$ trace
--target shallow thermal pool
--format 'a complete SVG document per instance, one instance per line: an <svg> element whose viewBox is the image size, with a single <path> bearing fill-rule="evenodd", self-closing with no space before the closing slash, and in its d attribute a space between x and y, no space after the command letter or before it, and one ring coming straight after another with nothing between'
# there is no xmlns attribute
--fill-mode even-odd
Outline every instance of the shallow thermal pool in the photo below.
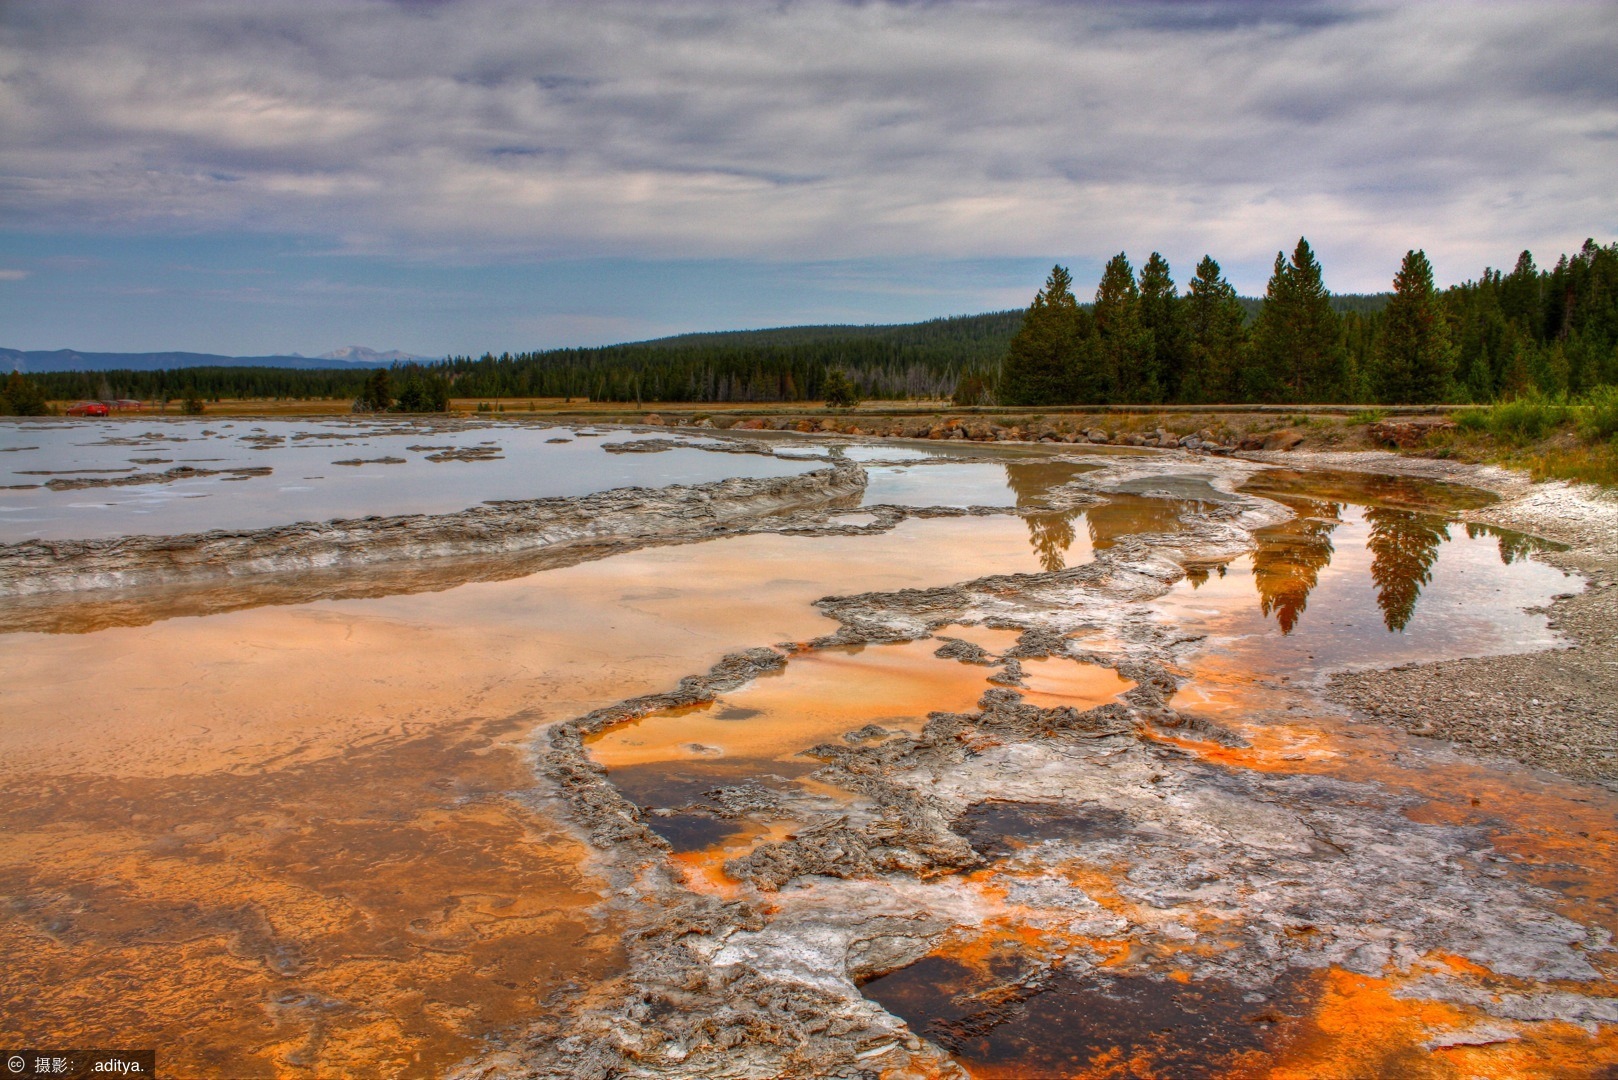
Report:
<svg viewBox="0 0 1618 1080"><path fill-rule="evenodd" d="M1201 569L1152 599L1088 601L1084 570L1130 535L1194 533L1198 514L1225 497L1197 476L1136 477L1099 502L1068 498L1099 465L1026 455L873 468L866 504L996 508L1017 513L911 518L867 535L751 535L640 549L516 577L448 567L365 599L313 599L245 582L228 604L176 602L123 624L71 612L0 641L0 996L29 1005L0 1019L0 1043L101 1045L138 1026L177 1074L435 1075L530 1045L635 976L624 944L649 915L693 895L759 903L762 919L879 908L897 921L954 913L923 949L846 992L880 1004L976 1076L1043 1075L1343 1074L1362 1052L1391 1075L1551 1074L1572 1060L1618 1061L1612 1025L1488 1020L1477 1006L1434 1001L1430 979L1453 975L1484 994L1528 993L1527 968L1483 973L1462 931L1493 916L1560 928L1543 961L1598 971L1557 984L1580 1002L1613 979L1611 957L1566 944L1616 930L1611 794L1452 753L1334 711L1311 688L1334 668L1554 646L1541 605L1580 584L1533 558L1534 540L1457 522L1476 491L1331 474L1256 473L1243 488L1299 515L1257 533L1257 550ZM567 430L488 426L446 434L360 423L8 425L7 483L43 481L29 471L126 467L133 456L276 468L269 478L193 480L231 493L191 501L289 521L348 498L384 514L613 486L795 472L821 463L689 449L613 456ZM971 713L992 692L1050 709L1123 708L1141 685L1140 643L1173 642L1174 707L1229 734L1170 727L1133 741L1123 719L1044 741L974 733L901 780L941 806L982 864L942 874L804 879L761 897L726 871L726 863L841 820L872 821L888 812L869 791L826 781L813 747L898 747L925 734L934 715ZM783 667L691 705L654 709L591 735L584 749L669 848L667 885L612 874L613 846L593 847L543 771L547 726L675 686L729 654L763 645L789 651ZM811 644L838 629L820 598L894 593L898 606L986 578L986 610L877 645ZM1023 641L1017 576L1074 568L1060 654L1008 662ZM147 526L160 512L124 504L0 519L0 536ZM1431 894L1462 914L1439 950L1403 923ZM1313 945L1370 927L1390 941L1382 967ZM7 506L52 506L54 497L132 498L146 488L3 492ZM431 463L409 445L477 446L498 444L505 460ZM254 503L305 462L334 485ZM1365 881L1332 870L1348 850L1365 853ZM332 460L391 455L407 464L333 468ZM855 447L870 461L905 461L899 447ZM1285 970L1256 982L1254 957L1273 956Z"/></svg>
<svg viewBox="0 0 1618 1080"><path fill-rule="evenodd" d="M28 539L84 539L137 534L170 535L224 528L243 529L373 515L452 512L490 501L581 495L620 487L702 483L732 477L791 476L820 465L818 461L703 451L701 439L667 436L685 445L659 453L609 453L602 447L632 438L624 432L501 424L443 427L406 418L334 420L192 420L147 418L112 421L0 422L0 543ZM162 475L176 469L207 471L170 478ZM129 477L150 481L132 485L107 485Z"/></svg>
<svg viewBox="0 0 1618 1080"><path fill-rule="evenodd" d="M1214 568L1191 574L1154 605L1163 618L1188 631L1213 635L1220 651L1262 656L1264 666L1298 679L1329 671L1547 648L1558 641L1539 609L1550 597L1581 585L1577 578L1527 556L1556 546L1509 530L1455 521L1447 515L1446 491L1403 481L1339 474L1328 477L1279 473L1259 475L1246 489L1284 502L1297 516L1284 524L1257 531L1257 551Z"/></svg>

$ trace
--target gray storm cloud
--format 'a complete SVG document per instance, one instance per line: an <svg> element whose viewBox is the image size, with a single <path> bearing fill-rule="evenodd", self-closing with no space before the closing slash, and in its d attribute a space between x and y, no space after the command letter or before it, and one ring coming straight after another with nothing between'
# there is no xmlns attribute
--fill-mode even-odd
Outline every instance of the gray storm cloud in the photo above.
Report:
<svg viewBox="0 0 1618 1080"><path fill-rule="evenodd" d="M978 257L1161 248L1176 258L1260 259L1304 232L1341 264L1391 270L1388 253L1419 244L1469 274L1527 244L1559 249L1616 229L1612 177L1618 174L1618 4L1210 5L707 3L61 3L53 1L0 7L0 213L14 225L40 229L259 230L326 236L353 250L386 253L831 259L897 254Z"/></svg>

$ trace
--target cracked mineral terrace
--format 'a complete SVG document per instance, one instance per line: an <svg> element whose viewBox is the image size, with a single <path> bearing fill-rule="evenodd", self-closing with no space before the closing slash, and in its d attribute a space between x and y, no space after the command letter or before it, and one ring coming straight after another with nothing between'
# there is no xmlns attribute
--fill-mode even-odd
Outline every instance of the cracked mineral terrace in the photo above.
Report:
<svg viewBox="0 0 1618 1080"><path fill-rule="evenodd" d="M1313 460L992 448L926 459L900 444L863 442L818 474L548 501L576 537L549 562L513 549L472 551L495 532L458 534L452 557L355 565L344 573L249 577L236 597L214 578L174 590L41 591L11 622L5 674L2 985L52 988L2 1034L23 1042L60 1029L95 1043L133 1014L197 1074L693 1077L1604 1075L1618 1067L1618 806L1608 652L1618 629L1618 509L1600 497L1491 472L1382 456ZM116 716L51 691L108 654ZM694 493L795 484L812 497L728 502ZM174 977L112 997L97 987L156 965ZM454 514L394 527L424 536Z"/></svg>

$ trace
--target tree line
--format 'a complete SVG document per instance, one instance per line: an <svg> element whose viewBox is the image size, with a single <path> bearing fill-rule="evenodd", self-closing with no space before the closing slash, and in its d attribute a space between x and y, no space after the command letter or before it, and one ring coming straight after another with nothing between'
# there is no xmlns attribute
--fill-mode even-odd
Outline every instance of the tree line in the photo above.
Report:
<svg viewBox="0 0 1618 1080"><path fill-rule="evenodd" d="M978 372L963 382L973 398L990 393L1003 405L1312 402L1394 403L1481 402L1533 393L1579 395L1598 385L1618 383L1618 243L1603 247L1591 241L1544 272L1525 251L1509 274L1488 268L1479 279L1439 291L1424 251L1407 252L1387 294L1347 304L1327 291L1321 266L1304 237L1290 255L1278 252L1265 295L1257 306L1238 296L1213 258L1204 256L1184 293L1177 290L1168 261L1154 251L1137 275L1124 252L1108 261L1091 305L1077 302L1068 270L1057 265L1031 304L992 381Z"/></svg>
<svg viewBox="0 0 1618 1080"><path fill-rule="evenodd" d="M885 399L950 397L964 371L993 369L1023 319L1022 311L1006 311L893 326L811 326L685 335L652 341L597 347L451 357L426 367L424 372L445 381L452 397L496 399L550 398L605 401L796 402L823 401L832 371L842 371L859 397ZM34 376L54 399L103 398L179 399L192 388L203 397L363 399L367 392L367 371L201 367L158 371L52 372ZM395 382L409 385L410 364L395 370Z"/></svg>
<svg viewBox="0 0 1618 1080"><path fill-rule="evenodd" d="M1531 394L1579 396L1597 385L1618 384L1618 246L1590 242L1543 271L1525 251L1509 273L1489 268L1476 280L1439 290L1424 252L1408 252L1388 294L1332 295L1308 241L1300 239L1290 257L1280 252L1263 298L1239 297L1214 259L1205 256L1182 292L1167 261L1155 251L1137 273L1124 252L1109 260L1091 302L1079 303L1068 271L1056 266L1029 308L895 326L814 326L698 334L612 346L449 357L438 363L395 367L393 404L433 409L448 398L787 403L825 401L839 371L857 398L886 400L954 398L960 405L1381 402L1489 401ZM49 398L367 399L369 371L220 366L153 371L49 372L27 379Z"/></svg>

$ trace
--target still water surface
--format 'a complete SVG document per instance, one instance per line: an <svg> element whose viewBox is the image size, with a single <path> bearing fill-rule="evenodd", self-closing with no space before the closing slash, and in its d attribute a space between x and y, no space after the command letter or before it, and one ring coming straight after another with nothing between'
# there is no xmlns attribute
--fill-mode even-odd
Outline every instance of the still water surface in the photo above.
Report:
<svg viewBox="0 0 1618 1080"><path fill-rule="evenodd" d="M244 529L363 516L455 512L488 501L583 495L623 487L702 483L733 477L787 477L824 464L819 460L704 452L699 439L665 435L685 445L659 453L610 453L603 446L631 440L628 433L509 425L448 429L405 420L275 421L122 420L109 423L0 423L0 543L28 539L84 539L137 534L173 535L216 529ZM128 478L154 479L137 485L65 487L69 484ZM215 473L155 480L176 467ZM229 471L269 469L268 475L246 475Z"/></svg>

